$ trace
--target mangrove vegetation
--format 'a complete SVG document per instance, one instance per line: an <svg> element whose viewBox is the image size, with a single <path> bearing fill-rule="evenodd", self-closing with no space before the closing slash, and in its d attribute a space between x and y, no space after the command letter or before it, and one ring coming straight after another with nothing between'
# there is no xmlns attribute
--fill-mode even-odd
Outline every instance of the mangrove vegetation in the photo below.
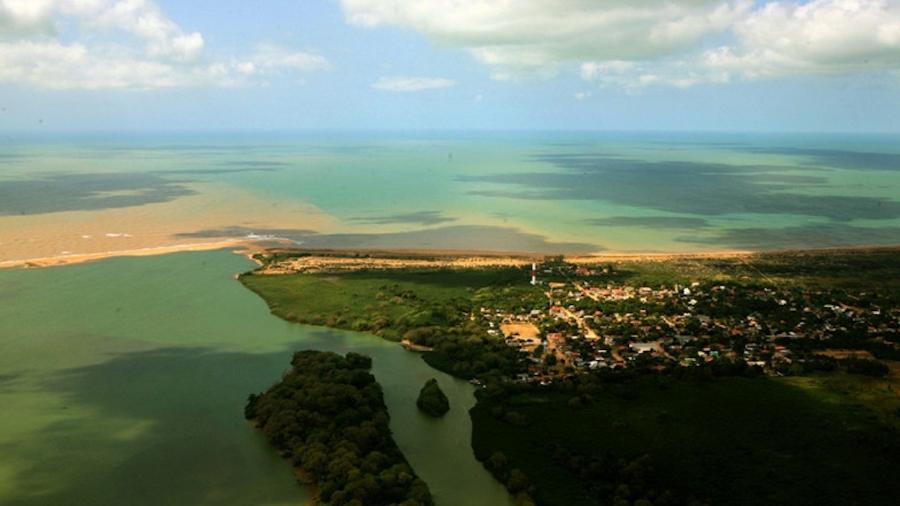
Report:
<svg viewBox="0 0 900 506"><path fill-rule="evenodd" d="M311 476L319 492L319 498L323 504L334 506L433 506L433 501L427 485L417 477L393 439L389 426L389 417L380 386L370 372L371 358L353 353L342 356L331 352L301 351L294 354L290 369L279 382L263 393L250 395L245 410L245 417L254 422L273 446L299 470Z"/></svg>

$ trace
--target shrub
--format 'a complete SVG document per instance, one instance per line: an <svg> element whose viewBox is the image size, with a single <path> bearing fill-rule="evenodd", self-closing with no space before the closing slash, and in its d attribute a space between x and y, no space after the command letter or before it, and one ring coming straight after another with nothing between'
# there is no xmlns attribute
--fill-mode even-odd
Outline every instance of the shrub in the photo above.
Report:
<svg viewBox="0 0 900 506"><path fill-rule="evenodd" d="M417 405L420 410L429 415L434 417L438 417L442 416L448 412L450 408L448 399L439 386L436 379L432 378L426 382L421 390L417 400Z"/></svg>

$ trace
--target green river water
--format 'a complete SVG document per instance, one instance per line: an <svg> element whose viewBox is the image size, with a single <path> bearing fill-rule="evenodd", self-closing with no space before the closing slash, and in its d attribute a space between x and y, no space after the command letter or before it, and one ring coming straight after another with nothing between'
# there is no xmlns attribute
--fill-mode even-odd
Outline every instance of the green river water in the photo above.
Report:
<svg viewBox="0 0 900 506"><path fill-rule="evenodd" d="M288 366L292 351L299 349L354 351L373 356L375 375L383 387L396 439L418 474L428 482L439 505L508 505L510 497L473 457L470 445L471 424L466 410L474 404L471 385L429 368L417 355L373 336L291 324L269 314L264 302L233 279L234 274L253 267L245 258L223 251L136 258L118 258L95 263L38 270L0 270L0 468L0 505L308 505L308 491L295 483L290 468L241 417L246 396L273 384ZM453 406L446 417L436 421L418 413L414 402L419 388L429 377L437 377Z"/></svg>

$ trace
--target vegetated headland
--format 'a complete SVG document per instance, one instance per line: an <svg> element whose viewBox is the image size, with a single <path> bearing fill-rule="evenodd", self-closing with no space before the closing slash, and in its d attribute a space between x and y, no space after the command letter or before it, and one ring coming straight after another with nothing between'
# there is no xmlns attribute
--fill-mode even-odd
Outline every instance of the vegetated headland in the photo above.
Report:
<svg viewBox="0 0 900 506"><path fill-rule="evenodd" d="M900 468L900 248L872 248L843 250L616 257L550 257L410 252L331 252L278 249L254 254L261 268L239 277L246 286L264 298L274 314L291 321L369 332L419 351L431 366L479 385L479 402L472 411L474 453L522 504L892 504L900 485L894 477Z"/></svg>

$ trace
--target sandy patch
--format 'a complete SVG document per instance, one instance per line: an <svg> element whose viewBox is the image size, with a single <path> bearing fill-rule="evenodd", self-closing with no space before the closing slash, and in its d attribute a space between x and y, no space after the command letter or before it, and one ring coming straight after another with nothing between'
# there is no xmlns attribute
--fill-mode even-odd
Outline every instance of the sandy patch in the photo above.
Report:
<svg viewBox="0 0 900 506"><path fill-rule="evenodd" d="M528 322L511 322L509 323L504 323L500 325L500 331L508 340L512 340L521 350L529 353L533 352L541 343L540 332L535 324Z"/></svg>
<svg viewBox="0 0 900 506"><path fill-rule="evenodd" d="M535 339L539 340L540 331L535 324L528 322L514 322L512 323L504 323L500 325L500 329L506 338L515 337L532 340Z"/></svg>

